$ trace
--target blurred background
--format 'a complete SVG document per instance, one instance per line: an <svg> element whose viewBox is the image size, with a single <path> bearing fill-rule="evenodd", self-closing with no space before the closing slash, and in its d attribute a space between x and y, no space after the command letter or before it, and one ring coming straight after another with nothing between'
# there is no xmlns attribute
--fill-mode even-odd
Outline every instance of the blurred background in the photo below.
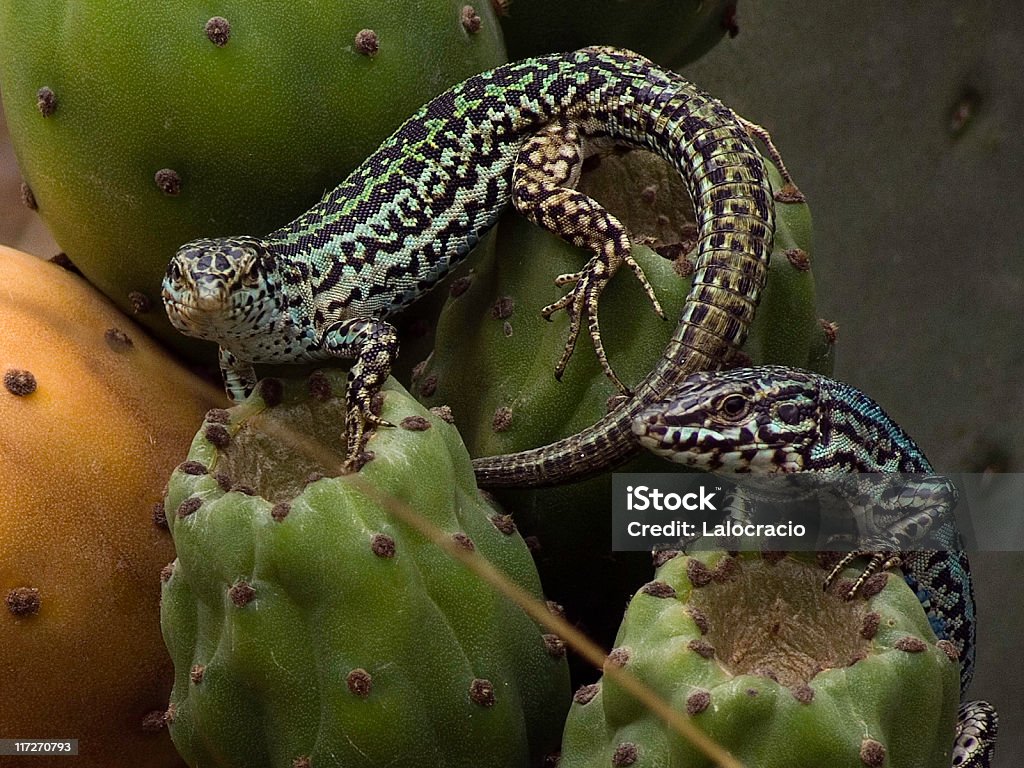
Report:
<svg viewBox="0 0 1024 768"><path fill-rule="evenodd" d="M1020 230L1024 200L1024 100L1020 83L1024 46L1024 19L1007 4L945 0L877 3L774 0L739 3L737 37L725 40L683 73L747 118L768 128L811 205L815 227L814 266L822 316L839 324L835 375L869 392L913 436L941 471L1024 471L1024 258ZM979 611L979 659L974 694L996 703L1002 719L998 765L1011 765L1024 746L1021 677L1015 661L1024 627L1024 606L1019 585L1024 553L983 553L973 558ZM20 179L4 125L0 122L0 242L49 258L59 250L38 217L21 204ZM1016 511L1024 500L1009 497L1000 501Z"/></svg>
<svg viewBox="0 0 1024 768"><path fill-rule="evenodd" d="M21 179L7 129L6 121L0 111L0 244L16 247L31 253L48 257L57 253L59 249L40 218L21 203Z"/></svg>

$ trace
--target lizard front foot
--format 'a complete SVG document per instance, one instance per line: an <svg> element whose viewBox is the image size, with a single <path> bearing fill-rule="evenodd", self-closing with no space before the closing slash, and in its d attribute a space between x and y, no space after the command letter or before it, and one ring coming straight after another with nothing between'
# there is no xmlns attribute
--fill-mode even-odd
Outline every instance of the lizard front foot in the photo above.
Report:
<svg viewBox="0 0 1024 768"><path fill-rule="evenodd" d="M358 404L349 409L346 416L346 458L342 466L343 472L348 473L358 472L374 455L366 450L366 443L378 427L393 427L394 425L375 414L369 404Z"/></svg>
<svg viewBox="0 0 1024 768"><path fill-rule="evenodd" d="M346 417L346 433L347 453L343 469L348 472L358 471L369 459L365 452L366 442L377 427L392 425L379 417L379 408L374 407L375 401L390 372L391 364L398 352L397 332L392 325L378 318L368 317L355 317L332 324L324 332L322 346L326 351L338 357L356 358L349 372L346 399L348 406Z"/></svg>

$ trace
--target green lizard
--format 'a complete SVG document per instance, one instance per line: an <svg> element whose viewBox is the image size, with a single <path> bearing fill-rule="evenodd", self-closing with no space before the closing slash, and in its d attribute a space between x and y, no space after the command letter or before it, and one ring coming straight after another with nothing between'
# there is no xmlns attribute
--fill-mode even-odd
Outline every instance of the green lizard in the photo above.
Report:
<svg viewBox="0 0 1024 768"><path fill-rule="evenodd" d="M694 281L678 327L662 359L640 384L629 403L588 433L585 453L571 440L528 454L478 462L477 472L482 485L554 483L609 466L636 449L628 424L639 408L691 371L718 366L729 350L742 344L764 283L774 230L773 194L751 135L762 138L785 176L785 170L766 133L678 76L631 52L607 48L588 48L509 64L467 79L424 105L343 182L297 220L265 236L196 240L181 247L168 266L162 294L170 321L183 333L219 343L222 374L231 400L245 398L257 383L252 363L286 363L338 358L352 359L347 395L347 464L359 467L369 432L381 423L371 410L371 400L388 374L399 343L389 318L428 291L468 254L509 202L535 224L592 253L583 270L555 278L558 285L572 286L561 299L541 310L545 318L565 309L570 319L569 337L554 375L564 370L585 322L604 373L625 393L603 350L597 312L599 294L622 264L634 271L659 315L658 300L633 257L624 225L592 199L575 190L584 156L614 143L652 150L672 163L684 179L697 211L699 244Z"/></svg>

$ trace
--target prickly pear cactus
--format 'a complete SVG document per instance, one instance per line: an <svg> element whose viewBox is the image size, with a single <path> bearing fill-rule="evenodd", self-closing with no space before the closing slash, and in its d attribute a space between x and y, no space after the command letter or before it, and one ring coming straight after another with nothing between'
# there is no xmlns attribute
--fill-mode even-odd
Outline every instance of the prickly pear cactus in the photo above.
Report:
<svg viewBox="0 0 1024 768"><path fill-rule="evenodd" d="M591 44L606 44L633 49L666 66L677 68L696 59L716 44L727 33L734 36L737 31L736 0L631 0L627 3L617 0L494 0L502 15L501 23L512 59L560 50L570 50Z"/></svg>
<svg viewBox="0 0 1024 768"><path fill-rule="evenodd" d="M195 237L267 232L291 220L337 183L420 105L446 87L505 60L501 33L489 3L452 0L381 4L372 0L293 3L259 0L221 2L117 0L96 3L0 0L0 82L8 125L25 183L25 200L39 211L60 245L95 286L168 343L180 349L204 349L171 330L159 303L160 279L177 246Z"/></svg>
<svg viewBox="0 0 1024 768"><path fill-rule="evenodd" d="M618 393L601 371L588 336L583 332L560 382L552 374L568 334L568 318L561 312L548 322L541 317L540 308L560 297L565 289L554 285L554 275L578 270L588 256L511 212L499 224L495 235L450 285L449 298L438 321L433 353L416 372L413 391L429 406L448 405L472 455L497 455L539 446L580 431L605 415L609 398ZM581 188L622 219L633 236L634 251L670 319L664 322L655 315L636 280L625 271L610 283L601 298L601 334L612 365L628 386L637 383L658 359L673 332L691 282L695 230L692 209L676 173L650 153L632 152L624 158L604 158L596 169L584 175ZM821 369L825 337L816 316L811 254L810 212L806 202L777 203L777 231L767 285L745 351L751 361ZM781 189L784 183L772 169L773 188Z"/></svg>
<svg viewBox="0 0 1024 768"><path fill-rule="evenodd" d="M416 371L412 391L428 406L448 405L472 456L495 455L542 446L585 429L605 415L610 398L617 393L600 368L588 337L584 331L560 382L552 375L569 331L564 312L545 322L539 310L565 292L553 283L555 275L577 271L588 256L511 212L450 284L448 300L437 324L433 353ZM583 173L580 187L620 218L631 232L636 257L654 287L669 320L658 319L635 278L625 269L610 284L601 297L601 328L610 363L627 385L635 385L659 358L676 326L691 279L695 231L692 206L675 170L651 154L632 151L624 156L606 156ZM602 642L610 642L621 618L619 607L650 570L646 558L632 553L611 553L610 475L582 483L534 491L503 491L497 495L539 545L535 555L547 592ZM744 350L753 362L785 364L829 372L832 349L816 316L810 207L804 202L777 202L777 230L768 283ZM652 456L639 456L619 471L674 472L673 466ZM782 179L769 167L775 190L783 189Z"/></svg>
<svg viewBox="0 0 1024 768"><path fill-rule="evenodd" d="M570 696L563 643L544 632L513 605L388 510L388 497L421 515L460 547L477 551L518 585L540 598L540 585L527 548L514 526L477 491L466 451L453 427L415 403L392 379L383 391L382 417L398 427L379 429L368 444L375 457L357 475L338 476L343 451L344 373L314 373L307 383L266 380L251 399L229 411L213 410L169 483L166 506L178 557L163 573L162 628L175 665L175 684L166 716L173 739L190 766L211 766L478 766L526 766L556 748Z"/></svg>
<svg viewBox="0 0 1024 768"><path fill-rule="evenodd" d="M159 635L154 576L174 552L159 503L163 482L193 438L194 425L210 407L223 402L223 393L194 377L77 275L33 256L0 246L0 593L0 734L4 738L39 736L79 738L79 756L71 761L80 768L108 768L126 761L140 768L175 768L181 764L164 727L163 716L173 671ZM22 764L20 760L5 757L1 765Z"/></svg>
<svg viewBox="0 0 1024 768"><path fill-rule="evenodd" d="M608 662L634 675L680 711L685 711L699 729L730 751L745 766L797 768L949 768L959 693L958 665L951 644L936 640L916 596L897 574L882 574L869 580L865 596L849 601L840 596L851 583L842 581L828 593L820 588L825 572L816 562L789 556L708 552L695 557L677 556L664 563L630 603ZM606 677L576 691L564 734L560 768L681 765L697 768L713 763Z"/></svg>

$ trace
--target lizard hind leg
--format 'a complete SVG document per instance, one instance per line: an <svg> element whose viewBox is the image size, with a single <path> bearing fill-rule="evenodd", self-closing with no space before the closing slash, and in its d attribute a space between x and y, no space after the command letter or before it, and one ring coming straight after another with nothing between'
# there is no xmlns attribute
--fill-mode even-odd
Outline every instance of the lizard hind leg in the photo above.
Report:
<svg viewBox="0 0 1024 768"><path fill-rule="evenodd" d="M621 265L627 264L640 281L657 314L664 318L664 313L644 273L632 256L628 237L623 224L593 199L575 189L583 156L583 144L576 129L569 121L559 121L548 125L524 142L516 159L512 187L512 200L516 209L534 223L573 245L590 250L593 254L584 268L578 272L557 276L556 285L573 285L562 298L544 308L541 314L548 320L556 311L566 310L570 320L569 337L562 355L555 367L555 378L560 378L574 350L584 317L602 370L621 392L629 393L608 362L601 337L598 316L598 302L601 292Z"/></svg>
<svg viewBox="0 0 1024 768"><path fill-rule="evenodd" d="M803 197L786 166L779 151L767 129L736 114L737 119L751 138L760 140L765 146L772 161L786 185L785 191L790 196L799 198Z"/></svg>

